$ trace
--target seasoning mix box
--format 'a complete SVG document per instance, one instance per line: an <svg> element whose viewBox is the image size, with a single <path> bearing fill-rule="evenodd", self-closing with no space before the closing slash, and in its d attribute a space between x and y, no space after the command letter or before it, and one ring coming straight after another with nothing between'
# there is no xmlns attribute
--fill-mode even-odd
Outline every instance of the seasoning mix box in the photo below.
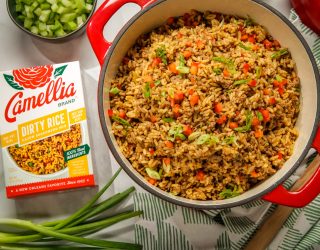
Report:
<svg viewBox="0 0 320 250"><path fill-rule="evenodd" d="M2 158L5 176L7 197L11 198L29 194L95 185L93 172L85 105L79 62L70 62L61 64L40 66L9 71L0 72L0 127Z"/></svg>

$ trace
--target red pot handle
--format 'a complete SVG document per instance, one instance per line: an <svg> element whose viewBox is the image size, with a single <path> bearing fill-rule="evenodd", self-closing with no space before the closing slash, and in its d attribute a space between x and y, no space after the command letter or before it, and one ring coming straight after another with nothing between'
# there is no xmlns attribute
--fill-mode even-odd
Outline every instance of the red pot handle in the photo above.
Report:
<svg viewBox="0 0 320 250"><path fill-rule="evenodd" d="M108 50L112 43L108 41L106 41L103 35L103 29L106 24L116 11L117 11L124 5L128 3L135 3L139 5L143 9L151 3L156 0L106 0L99 8L92 17L88 24L87 29L87 34L92 47L99 61L100 65L102 65L106 54Z"/></svg>
<svg viewBox="0 0 320 250"><path fill-rule="evenodd" d="M320 179L320 165L313 175L304 186L297 191L288 191L281 185L276 188L272 191L266 195L261 198L264 200L283 205L293 207L303 207L307 205L319 195L320 191L320 187L319 183ZM316 149L319 154L320 152L320 128L318 128L315 138L313 142L312 147Z"/></svg>

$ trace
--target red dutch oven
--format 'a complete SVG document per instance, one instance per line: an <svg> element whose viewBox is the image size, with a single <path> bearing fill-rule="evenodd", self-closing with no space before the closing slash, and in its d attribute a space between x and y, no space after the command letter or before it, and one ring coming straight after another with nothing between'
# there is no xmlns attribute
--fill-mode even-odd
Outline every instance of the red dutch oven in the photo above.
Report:
<svg viewBox="0 0 320 250"><path fill-rule="evenodd" d="M295 207L303 207L313 200L320 192L320 166L310 180L298 191L292 192L285 189L282 184L300 165L311 147L320 152L320 133L318 129L319 116L320 86L319 74L315 61L307 44L297 29L278 11L266 4L259 1L243 0L226 0L222 1L206 0L197 1L191 0L161 0L157 1L143 0L106 0L94 15L88 25L87 33L93 49L101 65L101 70L98 91L98 105L101 124L106 140L112 153L119 164L133 180L145 189L163 199L178 205L200 209L218 209L240 205L259 198L275 203ZM115 77L118 67L129 48L133 45L138 37L142 34L148 32L164 23L168 17L182 15L192 9L203 11L208 10L221 13L252 17L256 22L265 26L271 35L281 42L283 46L288 47L296 64L296 69L301 81L301 109L296 126L299 131L299 135L294 148L294 153L278 172L263 182L240 195L229 199L213 201L198 201L175 196L149 184L132 166L128 160L123 156L112 133L110 120L106 111L110 108L109 97L104 90L109 89L111 79ZM116 11L128 2L137 4L142 8L121 30L113 41L106 41L103 35L104 26Z"/></svg>
<svg viewBox="0 0 320 250"><path fill-rule="evenodd" d="M319 35L320 35L320 0L291 0L291 3L293 7L296 11L303 23L307 25L309 27L315 32Z"/></svg>

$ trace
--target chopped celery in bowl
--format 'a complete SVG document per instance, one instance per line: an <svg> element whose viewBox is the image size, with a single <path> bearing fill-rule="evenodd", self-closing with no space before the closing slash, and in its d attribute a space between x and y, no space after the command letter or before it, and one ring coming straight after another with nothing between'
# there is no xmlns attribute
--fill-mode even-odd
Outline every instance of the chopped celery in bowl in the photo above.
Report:
<svg viewBox="0 0 320 250"><path fill-rule="evenodd" d="M62 42L67 41L80 35L84 32L88 21L92 15L96 6L97 0L7 0L7 9L10 16L15 24L24 31L36 38L53 42Z"/></svg>

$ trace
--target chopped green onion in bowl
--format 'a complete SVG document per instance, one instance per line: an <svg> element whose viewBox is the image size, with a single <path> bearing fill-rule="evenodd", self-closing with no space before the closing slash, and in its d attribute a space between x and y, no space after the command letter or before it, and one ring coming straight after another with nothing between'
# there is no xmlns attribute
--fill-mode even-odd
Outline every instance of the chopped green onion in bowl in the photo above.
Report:
<svg viewBox="0 0 320 250"><path fill-rule="evenodd" d="M12 5L9 6L9 12L11 17L17 25L26 30L39 37L47 38L51 39L63 37L80 29L85 25L88 19L92 14L97 1L91 0L36 0L32 1L26 0L15 0Z"/></svg>

